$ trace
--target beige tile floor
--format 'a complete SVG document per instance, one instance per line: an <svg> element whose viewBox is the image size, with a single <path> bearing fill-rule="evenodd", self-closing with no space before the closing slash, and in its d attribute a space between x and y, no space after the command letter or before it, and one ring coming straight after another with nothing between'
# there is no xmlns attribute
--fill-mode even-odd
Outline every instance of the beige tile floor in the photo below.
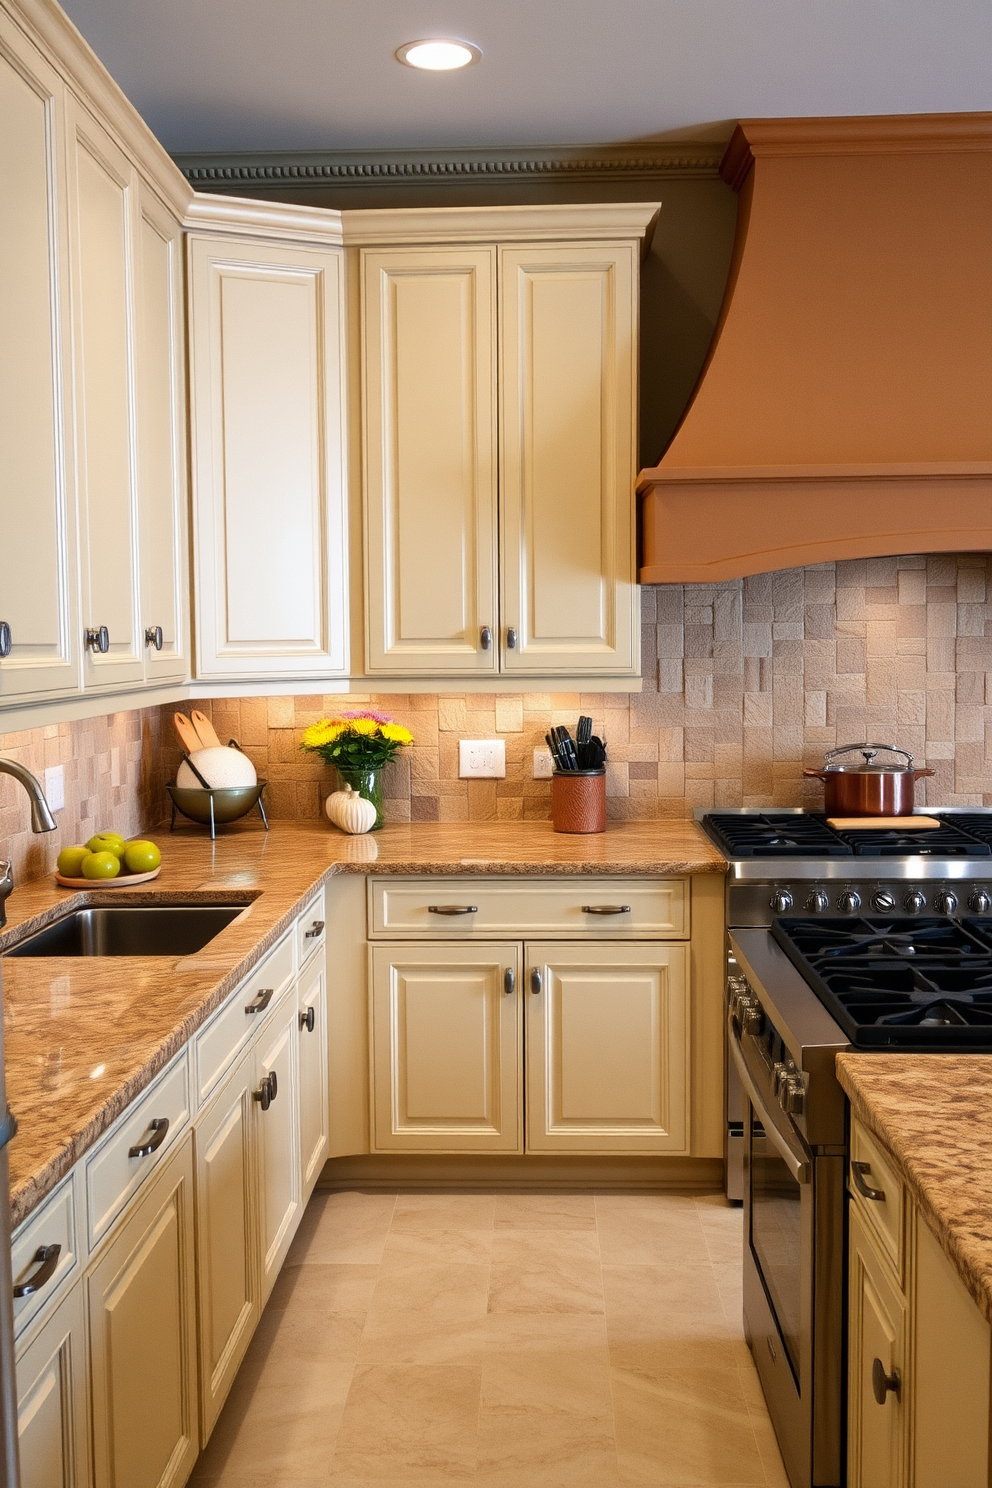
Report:
<svg viewBox="0 0 992 1488"><path fill-rule="evenodd" d="M194 1488L442 1488L618 1488L622 1484L690 1488L789 1488L740 1324L741 1214L716 1196L548 1194L392 1194L349 1192L314 1196L218 1426L190 1481Z"/></svg>

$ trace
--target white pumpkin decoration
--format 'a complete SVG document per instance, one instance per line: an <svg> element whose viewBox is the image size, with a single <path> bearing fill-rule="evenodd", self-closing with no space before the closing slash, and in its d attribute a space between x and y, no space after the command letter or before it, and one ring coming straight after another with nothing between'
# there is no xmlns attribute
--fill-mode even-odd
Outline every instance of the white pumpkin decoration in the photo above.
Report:
<svg viewBox="0 0 992 1488"><path fill-rule="evenodd" d="M342 790L335 792L328 797L325 804L325 811L330 821L342 830L353 835L366 833L373 827L378 815L374 804L359 794L350 784Z"/></svg>

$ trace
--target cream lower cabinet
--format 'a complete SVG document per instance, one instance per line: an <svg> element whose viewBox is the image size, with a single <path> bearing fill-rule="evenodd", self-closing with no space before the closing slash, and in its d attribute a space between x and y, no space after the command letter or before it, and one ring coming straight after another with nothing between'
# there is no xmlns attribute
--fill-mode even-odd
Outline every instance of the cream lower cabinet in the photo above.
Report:
<svg viewBox="0 0 992 1488"><path fill-rule="evenodd" d="M260 1316L258 1251L255 1220L255 1167L253 1151L253 1055L248 1051L230 1073L198 1119L195 1130L197 1226L197 1284L199 1320L201 1443L206 1444L251 1338Z"/></svg>
<svg viewBox="0 0 992 1488"><path fill-rule="evenodd" d="M324 954L322 950L311 958L300 974L298 992L298 1010L300 1171L303 1203L308 1199L318 1179L329 1149L328 1049L327 1034L327 978Z"/></svg>
<svg viewBox="0 0 992 1488"><path fill-rule="evenodd" d="M852 1122L851 1156L864 1167L853 1181L849 1211L848 1376L848 1488L987 1488L990 1480L990 1385L992 1381L992 1330L904 1187L893 1162L856 1120Z"/></svg>
<svg viewBox="0 0 992 1488"><path fill-rule="evenodd" d="M372 947L374 1150L443 1151L682 1153L689 1151L688 1124L687 947L682 945L586 944L441 944Z"/></svg>
<svg viewBox="0 0 992 1488"><path fill-rule="evenodd" d="M92 1482L89 1443L89 1419L87 1389L86 1344L82 1283L77 1282L18 1356L16 1367L21 1488L89 1488Z"/></svg>
<svg viewBox="0 0 992 1488"><path fill-rule="evenodd" d="M375 1150L516 1152L522 1149L522 1026L519 995L521 956L518 944L375 946L372 951L372 1016Z"/></svg>
<svg viewBox="0 0 992 1488"><path fill-rule="evenodd" d="M189 1133L146 1185L130 1213L84 1278L90 1344L95 1488L169 1488L185 1483L198 1453L192 1137Z"/></svg>
<svg viewBox="0 0 992 1488"><path fill-rule="evenodd" d="M526 1147L531 1151L653 1153L679 1154L688 1152L688 947L626 944L526 944L523 1000L526 1008Z"/></svg>
<svg viewBox="0 0 992 1488"><path fill-rule="evenodd" d="M461 216L448 210L344 214L345 241L360 248L366 592L366 668L370 675L634 676L639 672L640 625L634 562L634 506L639 242L656 208L598 205L586 208L490 209Z"/></svg>
<svg viewBox="0 0 992 1488"><path fill-rule="evenodd" d="M260 1301L263 1306L272 1289L300 1219L303 1205L300 1168L299 1082L298 1059L298 1004L294 989L290 989L263 1032L255 1049L252 1098L257 1108L257 1183L260 1235Z"/></svg>

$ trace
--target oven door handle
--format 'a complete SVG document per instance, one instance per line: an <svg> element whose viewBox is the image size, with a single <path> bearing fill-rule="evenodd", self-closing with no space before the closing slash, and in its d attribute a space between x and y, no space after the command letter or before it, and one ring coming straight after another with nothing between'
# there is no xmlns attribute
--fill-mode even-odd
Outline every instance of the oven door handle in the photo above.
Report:
<svg viewBox="0 0 992 1488"><path fill-rule="evenodd" d="M802 1185L809 1183L811 1178L809 1162L797 1155L773 1121L762 1121L765 1134L777 1149L795 1181ZM763 1111L763 1104L746 1063L738 1041L733 1035L728 1042L739 1077L752 1106L760 1115Z"/></svg>

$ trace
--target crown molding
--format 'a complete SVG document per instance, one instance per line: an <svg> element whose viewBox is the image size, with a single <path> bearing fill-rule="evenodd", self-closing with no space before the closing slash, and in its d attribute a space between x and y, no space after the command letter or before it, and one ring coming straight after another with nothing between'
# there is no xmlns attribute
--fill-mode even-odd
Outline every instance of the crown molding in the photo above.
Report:
<svg viewBox="0 0 992 1488"><path fill-rule="evenodd" d="M295 243L306 242L322 246L340 246L343 241L341 212L333 208L311 207L226 195L194 193L186 212L183 225L187 232L208 232L212 237L229 233L240 238L247 236L273 240L288 239Z"/></svg>
<svg viewBox="0 0 992 1488"><path fill-rule="evenodd" d="M498 184L502 186L636 180L642 182L679 177L717 178L725 145L706 142L659 143L654 144L486 149L175 154L175 162L194 189L215 192L249 192L273 188L320 192L337 185L351 188L425 185L459 187L468 184Z"/></svg>
<svg viewBox="0 0 992 1488"><path fill-rule="evenodd" d="M341 214L345 245L367 247L396 244L445 243L532 242L562 240L600 242L607 240L649 238L660 209L658 202L613 203L596 202L573 205L521 205L488 207L393 208L345 209Z"/></svg>
<svg viewBox="0 0 992 1488"><path fill-rule="evenodd" d="M47 56L80 101L97 114L115 137L123 152L127 154L178 219L182 218L192 194L190 186L162 145L55 0L3 0L3 9L38 48Z"/></svg>

